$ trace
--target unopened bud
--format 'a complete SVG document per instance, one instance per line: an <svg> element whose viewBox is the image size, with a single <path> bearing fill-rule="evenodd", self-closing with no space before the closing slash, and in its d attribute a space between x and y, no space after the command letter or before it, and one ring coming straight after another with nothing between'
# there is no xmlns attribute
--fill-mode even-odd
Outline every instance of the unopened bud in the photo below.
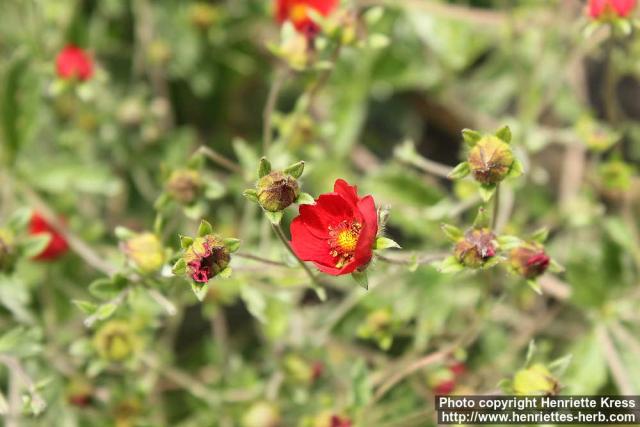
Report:
<svg viewBox="0 0 640 427"><path fill-rule="evenodd" d="M510 264L515 272L527 279L533 279L543 274L548 269L551 260L544 250L542 245L535 243L528 243L516 248L511 251L509 257Z"/></svg>
<svg viewBox="0 0 640 427"><path fill-rule="evenodd" d="M470 229L464 234L464 238L459 241L456 245L454 251L455 256L461 264L467 267L474 268L479 268L496 255L496 246L497 246L495 234L489 228L481 228L479 229Z"/></svg>
<svg viewBox="0 0 640 427"><path fill-rule="evenodd" d="M520 370L515 374L513 382L513 389L516 395L555 395L558 393L559 385L558 381L556 380L545 366L541 364L536 364L528 368Z"/></svg>
<svg viewBox="0 0 640 427"><path fill-rule="evenodd" d="M129 323L119 320L112 320L103 325L97 332L93 339L94 346L99 355L106 360L113 362L122 362L132 356L138 346L138 340Z"/></svg>
<svg viewBox="0 0 640 427"><path fill-rule="evenodd" d="M191 169L181 169L173 172L169 178L166 188L171 197L181 204L188 205L194 202L202 192L203 188L203 183L202 178L199 172Z"/></svg>
<svg viewBox="0 0 640 427"><path fill-rule="evenodd" d="M469 152L468 161L471 172L475 180L483 184L496 184L503 180L508 174L514 162L514 157L510 146L506 142L495 136L485 136L478 141Z"/></svg>
<svg viewBox="0 0 640 427"><path fill-rule="evenodd" d="M129 260L133 266L143 273L152 273L160 269L164 263L165 257L165 252L161 242L156 235L149 233L141 233L127 240L124 244L124 250Z"/></svg>
<svg viewBox="0 0 640 427"><path fill-rule="evenodd" d="M292 176L279 171L273 171L259 179L257 186L258 203L267 211L274 212L282 211L296 201L300 193L300 188L296 179Z"/></svg>
<svg viewBox="0 0 640 427"><path fill-rule="evenodd" d="M258 402L251 406L244 416L241 424L245 427L277 427L281 425L281 416L277 407L270 403L266 402Z"/></svg>
<svg viewBox="0 0 640 427"><path fill-rule="evenodd" d="M185 251L183 258L186 265L186 271L193 280L199 283L206 283L225 269L229 265L230 259L230 251L225 245L223 239L216 235L210 234L202 237L195 238L192 243Z"/></svg>
<svg viewBox="0 0 640 427"><path fill-rule="evenodd" d="M189 13L190 20L193 25L201 30L206 30L214 24L217 20L219 16L218 10L213 6L207 3L203 2L197 2L191 6Z"/></svg>

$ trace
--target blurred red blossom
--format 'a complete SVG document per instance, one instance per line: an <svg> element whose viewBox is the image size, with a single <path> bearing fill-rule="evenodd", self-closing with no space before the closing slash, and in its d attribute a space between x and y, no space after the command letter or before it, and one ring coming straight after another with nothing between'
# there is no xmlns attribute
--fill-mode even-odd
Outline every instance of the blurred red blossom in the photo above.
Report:
<svg viewBox="0 0 640 427"><path fill-rule="evenodd" d="M35 260L44 261L52 261L62 256L68 251L69 247L65 238L51 225L47 221L40 213L34 212L31 218L29 226L29 233L32 235L36 235L46 233L51 235L51 239L45 249L41 253L34 257Z"/></svg>
<svg viewBox="0 0 640 427"><path fill-rule="evenodd" d="M94 68L93 60L85 50L74 45L67 45L58 55L56 59L56 69L58 77L65 79L77 79L81 81L89 80L93 76Z"/></svg>
<svg viewBox="0 0 640 427"><path fill-rule="evenodd" d="M301 205L299 211L299 216L294 219L291 225L291 244L298 257L305 261L312 261L320 271L332 275L342 275L366 268L372 258L373 248L378 230L378 219L373 196L358 197L356 187L339 178L335 183L333 192L320 195L314 205Z"/></svg>
<svg viewBox="0 0 640 427"><path fill-rule="evenodd" d="M326 17L332 13L337 8L339 0L276 0L276 19L281 24L289 20L293 24L297 31L309 37L313 37L318 32L319 28L317 24L313 20L310 15L309 11L314 10L321 15Z"/></svg>
<svg viewBox="0 0 640 427"><path fill-rule="evenodd" d="M598 19L612 14L622 18L627 17L632 12L636 5L636 0L590 0L588 6L588 15L595 19Z"/></svg>

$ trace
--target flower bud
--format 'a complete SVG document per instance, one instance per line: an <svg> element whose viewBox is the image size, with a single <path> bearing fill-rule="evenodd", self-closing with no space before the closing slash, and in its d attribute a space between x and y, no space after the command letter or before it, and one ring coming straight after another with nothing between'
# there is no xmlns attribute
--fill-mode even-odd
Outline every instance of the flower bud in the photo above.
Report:
<svg viewBox="0 0 640 427"><path fill-rule="evenodd" d="M266 402L258 402L251 406L242 419L242 425L245 427L276 427L281 425L281 416L277 407L270 403Z"/></svg>
<svg viewBox="0 0 640 427"><path fill-rule="evenodd" d="M513 381L513 390L516 395L556 395L559 390L559 384L558 382L544 365L540 364L536 364L528 368L518 371L515 375Z"/></svg>
<svg viewBox="0 0 640 427"><path fill-rule="evenodd" d="M300 193L300 188L297 180L293 177L280 171L273 171L259 179L257 186L257 195L259 204L267 211L274 212L282 211L295 202Z"/></svg>
<svg viewBox="0 0 640 427"><path fill-rule="evenodd" d="M472 148L469 153L468 160L469 166L475 180L483 184L496 184L503 180L508 174L514 162L514 158L510 145L495 136L483 136Z"/></svg>
<svg viewBox="0 0 640 427"><path fill-rule="evenodd" d="M72 405L82 408L89 406L93 400L94 390L92 385L85 380L80 378L74 378L69 384L66 391L67 401Z"/></svg>
<svg viewBox="0 0 640 427"><path fill-rule="evenodd" d="M545 252L543 246L537 243L527 243L510 251L509 259L511 266L516 273L527 279L533 279L543 274L548 268L550 264L550 258Z"/></svg>
<svg viewBox="0 0 640 427"><path fill-rule="evenodd" d="M496 255L497 246L495 234L488 228L483 228L479 229L471 229L466 232L463 238L455 245L454 254L458 261L466 267L475 268L479 268Z"/></svg>
<svg viewBox="0 0 640 427"><path fill-rule="evenodd" d="M142 273L152 273L160 269L164 263L165 254L164 249L158 237L149 232L136 235L125 242L123 246L130 263Z"/></svg>
<svg viewBox="0 0 640 427"><path fill-rule="evenodd" d="M13 270L14 264L16 260L16 252L14 246L14 239L12 233L8 230L4 229L0 229L0 272L9 272Z"/></svg>
<svg viewBox="0 0 640 427"><path fill-rule="evenodd" d="M111 320L101 327L94 336L93 343L96 350L101 357L111 362L122 362L131 357L138 347L138 340L133 331L129 323L119 320Z"/></svg>
<svg viewBox="0 0 640 427"><path fill-rule="evenodd" d="M206 283L211 279L217 275L229 265L230 259L230 253L223 240L217 235L209 234L202 237L195 238L193 242L185 251L183 257L185 263L187 267L187 272L192 279L199 283Z"/></svg>
<svg viewBox="0 0 640 427"><path fill-rule="evenodd" d="M208 3L202 2L197 2L191 6L189 13L191 24L201 30L206 30L209 28L217 21L219 14L216 8Z"/></svg>
<svg viewBox="0 0 640 427"><path fill-rule="evenodd" d="M202 178L199 172L191 169L181 169L173 172L169 178L166 187L167 192L169 193L174 200L183 205L188 205L194 202L202 192L203 188L203 183Z"/></svg>

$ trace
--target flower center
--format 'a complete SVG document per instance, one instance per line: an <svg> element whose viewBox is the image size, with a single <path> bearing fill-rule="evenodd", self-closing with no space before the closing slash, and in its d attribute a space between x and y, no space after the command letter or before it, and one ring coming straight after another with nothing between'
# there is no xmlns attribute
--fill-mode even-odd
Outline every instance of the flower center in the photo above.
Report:
<svg viewBox="0 0 640 427"><path fill-rule="evenodd" d="M330 249L330 255L335 258L336 266L337 268L341 268L353 260L359 237L362 227L362 225L356 221L349 221L345 220L335 226L328 226L329 238L328 242Z"/></svg>
<svg viewBox="0 0 640 427"><path fill-rule="evenodd" d="M290 12L290 18L292 22L297 23L304 21L307 18L308 14L307 12L308 6L304 4L298 4L294 6L293 6Z"/></svg>

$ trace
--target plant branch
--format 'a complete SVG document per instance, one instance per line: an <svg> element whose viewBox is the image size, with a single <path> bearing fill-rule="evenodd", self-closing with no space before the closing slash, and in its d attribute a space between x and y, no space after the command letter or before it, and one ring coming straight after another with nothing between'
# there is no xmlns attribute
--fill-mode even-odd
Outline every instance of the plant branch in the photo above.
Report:
<svg viewBox="0 0 640 427"><path fill-rule="evenodd" d="M243 176L244 172L241 166L209 147L202 145L198 148L197 152L203 155L211 160L218 165L223 167L232 172Z"/></svg>
<svg viewBox="0 0 640 427"><path fill-rule="evenodd" d="M279 95L289 73L288 69L281 65L276 71L274 80L270 88L269 92L263 113L263 154L266 154L269 149L270 148L273 136L272 122L273 114L276 108Z"/></svg>

